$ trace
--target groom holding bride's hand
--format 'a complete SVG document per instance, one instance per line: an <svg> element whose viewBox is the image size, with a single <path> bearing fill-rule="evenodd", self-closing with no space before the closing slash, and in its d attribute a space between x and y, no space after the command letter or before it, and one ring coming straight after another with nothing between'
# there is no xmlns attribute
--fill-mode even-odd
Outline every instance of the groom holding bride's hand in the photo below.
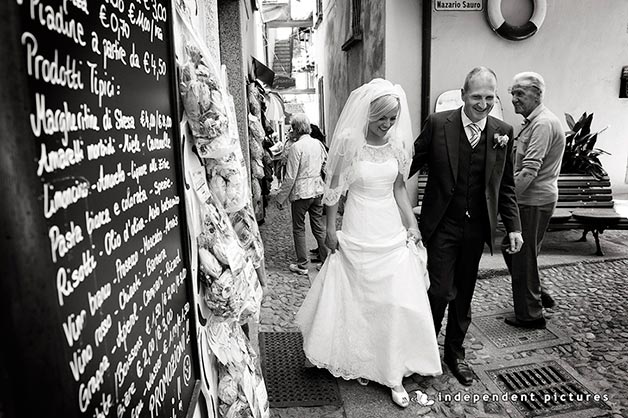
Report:
<svg viewBox="0 0 628 418"><path fill-rule="evenodd" d="M463 108L431 114L414 145L415 153L410 171L411 176L427 163L429 171L419 224L428 255L428 268L431 285L428 293L437 336L440 330L445 308L449 307L444 349L444 361L462 385L472 385L473 373L466 363L463 342L471 320L471 303L484 244L488 243L492 253L498 212L508 233L510 246L504 250L510 253L518 253L523 243L513 175L512 150L513 127L488 115L494 104L497 80L494 72L485 66L472 69L466 77L462 91Z"/></svg>

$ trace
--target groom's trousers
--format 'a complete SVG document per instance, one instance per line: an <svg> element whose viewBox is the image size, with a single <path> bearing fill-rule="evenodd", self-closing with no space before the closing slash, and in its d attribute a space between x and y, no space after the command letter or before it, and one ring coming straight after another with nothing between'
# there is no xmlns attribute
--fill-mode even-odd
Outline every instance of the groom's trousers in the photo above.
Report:
<svg viewBox="0 0 628 418"><path fill-rule="evenodd" d="M428 263L428 268L431 284L428 292L436 333L438 337L446 308L449 306L444 348L444 359L465 359L463 344L466 333L471 322L471 303L474 291L480 261L488 228L487 220L475 221L466 218L462 220L453 220L446 215L427 243Z"/></svg>

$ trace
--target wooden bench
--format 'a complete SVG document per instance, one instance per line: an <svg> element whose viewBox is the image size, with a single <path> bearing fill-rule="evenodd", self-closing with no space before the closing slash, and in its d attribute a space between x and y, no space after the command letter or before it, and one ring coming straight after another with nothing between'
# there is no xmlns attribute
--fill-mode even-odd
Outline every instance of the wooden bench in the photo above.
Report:
<svg viewBox="0 0 628 418"><path fill-rule="evenodd" d="M583 234L579 241L586 241L586 237L589 231L593 234L596 245L596 255L603 255L598 235L607 230L628 230L628 218L620 216L615 210L610 181L608 177L598 179L592 176L583 175L561 174L558 179L559 195L556 209L550 221L548 231L569 230L583 230ZM420 215L420 207L424 194L427 181L427 175L419 175L418 182L418 193L419 205L413 209L416 216ZM503 230L503 226L500 221L498 228Z"/></svg>
<svg viewBox="0 0 628 418"><path fill-rule="evenodd" d="M575 174L561 174L558 180L559 196L556 208L547 231L578 229L584 231L580 241L586 241L586 237L589 231L593 234L596 245L596 255L603 255L600 243L599 236L606 230L628 230L628 219L618 214L614 208L610 179L606 177L599 179L592 176Z"/></svg>

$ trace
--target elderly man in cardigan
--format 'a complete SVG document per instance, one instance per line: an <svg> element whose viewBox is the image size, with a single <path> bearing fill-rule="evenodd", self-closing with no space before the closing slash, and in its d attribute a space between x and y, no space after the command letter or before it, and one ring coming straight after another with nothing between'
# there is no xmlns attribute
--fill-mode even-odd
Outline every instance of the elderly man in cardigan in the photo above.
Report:
<svg viewBox="0 0 628 418"><path fill-rule="evenodd" d="M541 75L533 72L523 72L515 75L510 91L515 112L525 117L523 126L516 140L514 156L515 187L521 220L524 243L520 253L513 254L503 251L503 255L512 278L512 287L515 316L505 318L506 323L513 326L528 328L545 328L546 320L543 314L543 307L550 307L554 305L553 299L546 293L542 292L537 263L537 257L546 230L558 199L558 178L565 146L565 136L559 119L542 103L545 91L545 83Z"/></svg>

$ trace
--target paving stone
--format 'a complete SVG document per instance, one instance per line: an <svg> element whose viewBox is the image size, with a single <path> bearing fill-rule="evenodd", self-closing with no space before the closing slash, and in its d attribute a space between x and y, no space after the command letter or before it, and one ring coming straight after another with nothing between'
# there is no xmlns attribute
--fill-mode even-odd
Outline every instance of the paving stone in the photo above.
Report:
<svg viewBox="0 0 628 418"><path fill-rule="evenodd" d="M451 417L452 413L449 407L442 403L435 403L432 407L432 412L436 415L434 416L447 417Z"/></svg>
<svg viewBox="0 0 628 418"><path fill-rule="evenodd" d="M461 417L465 416L465 408L460 404L454 404L452 408L451 408L453 415L457 417Z"/></svg>
<svg viewBox="0 0 628 418"><path fill-rule="evenodd" d="M483 402L483 405L485 413L492 415L503 415L504 413L504 409L500 403L492 401L485 401L487 402Z"/></svg>
<svg viewBox="0 0 628 418"><path fill-rule="evenodd" d="M481 411L475 406L466 406L464 407L465 415L468 416L477 416L477 414Z"/></svg>
<svg viewBox="0 0 628 418"><path fill-rule="evenodd" d="M430 411L431 413L431 408L426 406L427 407L419 407L419 408L415 410L416 415L421 416L428 414Z"/></svg>
<svg viewBox="0 0 628 418"><path fill-rule="evenodd" d="M430 398L434 397L434 394L435 396L437 392L435 388L431 386L424 390L424 391L428 396Z"/></svg>

